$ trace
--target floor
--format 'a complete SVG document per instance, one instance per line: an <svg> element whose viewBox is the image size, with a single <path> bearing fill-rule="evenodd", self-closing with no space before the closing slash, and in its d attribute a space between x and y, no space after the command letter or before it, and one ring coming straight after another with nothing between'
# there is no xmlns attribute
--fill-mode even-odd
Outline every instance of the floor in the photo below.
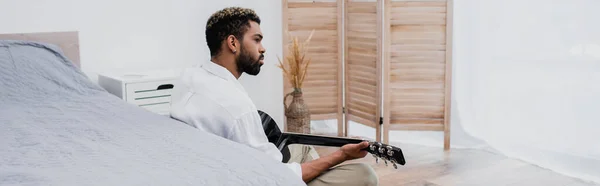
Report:
<svg viewBox="0 0 600 186"><path fill-rule="evenodd" d="M591 186L596 184L586 182L578 179L565 176L546 169L517 160L512 159L483 150L465 149L453 149L448 152L444 152L442 148L404 144L391 144L402 148L407 162L405 166L400 166L396 170L390 165L386 166L382 161L375 163L375 159L370 155L365 158L358 160L354 160L346 163L359 162L363 162L372 165L379 177L381 186L395 186L399 185L408 186L455 186L484 185L488 186L505 185L536 185L551 186L555 185L559 186ZM329 147L316 147L317 151L321 156L337 149Z"/></svg>

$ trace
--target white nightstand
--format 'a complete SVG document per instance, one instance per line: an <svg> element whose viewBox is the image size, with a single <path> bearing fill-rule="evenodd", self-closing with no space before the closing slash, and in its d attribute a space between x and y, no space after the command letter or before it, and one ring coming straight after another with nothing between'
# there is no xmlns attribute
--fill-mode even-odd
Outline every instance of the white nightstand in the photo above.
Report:
<svg viewBox="0 0 600 186"><path fill-rule="evenodd" d="M176 79L180 77L181 70L177 69L173 69L169 70L152 71L138 72L116 73L115 72L99 74L98 81L99 85L112 94L128 102L149 110L152 112L163 115L169 115L171 99L171 95Z"/></svg>

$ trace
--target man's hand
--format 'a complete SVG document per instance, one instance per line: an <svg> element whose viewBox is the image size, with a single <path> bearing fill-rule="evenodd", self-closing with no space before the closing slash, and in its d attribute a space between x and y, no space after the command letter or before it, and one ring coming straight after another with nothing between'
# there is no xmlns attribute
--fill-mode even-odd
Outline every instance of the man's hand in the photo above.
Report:
<svg viewBox="0 0 600 186"><path fill-rule="evenodd" d="M358 144L348 144L341 147L340 149L343 153L345 157L343 158L346 160L351 160L364 157L369 153L365 150L361 150L368 147L369 145L369 143L365 141Z"/></svg>
<svg viewBox="0 0 600 186"><path fill-rule="evenodd" d="M367 148L370 144L367 142L362 142L358 144L348 144L343 146L337 151L333 153L315 160L301 164L302 170L302 176L303 180L307 183L326 170L345 161L365 157L368 153L367 151L361 149Z"/></svg>

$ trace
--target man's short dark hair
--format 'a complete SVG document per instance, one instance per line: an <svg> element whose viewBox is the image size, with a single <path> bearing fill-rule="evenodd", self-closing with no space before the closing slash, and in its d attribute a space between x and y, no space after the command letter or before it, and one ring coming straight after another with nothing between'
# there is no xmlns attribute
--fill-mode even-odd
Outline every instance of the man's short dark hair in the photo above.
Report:
<svg viewBox="0 0 600 186"><path fill-rule="evenodd" d="M249 21L253 21L260 24L260 19L257 15L252 9L237 7L229 7L216 12L210 16L207 22L205 34L207 43L210 50L211 56L215 56L220 53L221 47L222 42L230 35L234 35L239 41L243 40L243 36L245 32L249 29L250 25Z"/></svg>

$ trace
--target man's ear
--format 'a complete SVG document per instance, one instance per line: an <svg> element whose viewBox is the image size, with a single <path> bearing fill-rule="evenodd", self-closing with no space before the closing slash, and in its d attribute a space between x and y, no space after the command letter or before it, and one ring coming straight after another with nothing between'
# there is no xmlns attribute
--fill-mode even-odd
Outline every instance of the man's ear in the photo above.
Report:
<svg viewBox="0 0 600 186"><path fill-rule="evenodd" d="M227 46L231 52L236 53L238 50L239 44L240 46L239 41L235 36L231 35L230 34L227 38L226 42Z"/></svg>

